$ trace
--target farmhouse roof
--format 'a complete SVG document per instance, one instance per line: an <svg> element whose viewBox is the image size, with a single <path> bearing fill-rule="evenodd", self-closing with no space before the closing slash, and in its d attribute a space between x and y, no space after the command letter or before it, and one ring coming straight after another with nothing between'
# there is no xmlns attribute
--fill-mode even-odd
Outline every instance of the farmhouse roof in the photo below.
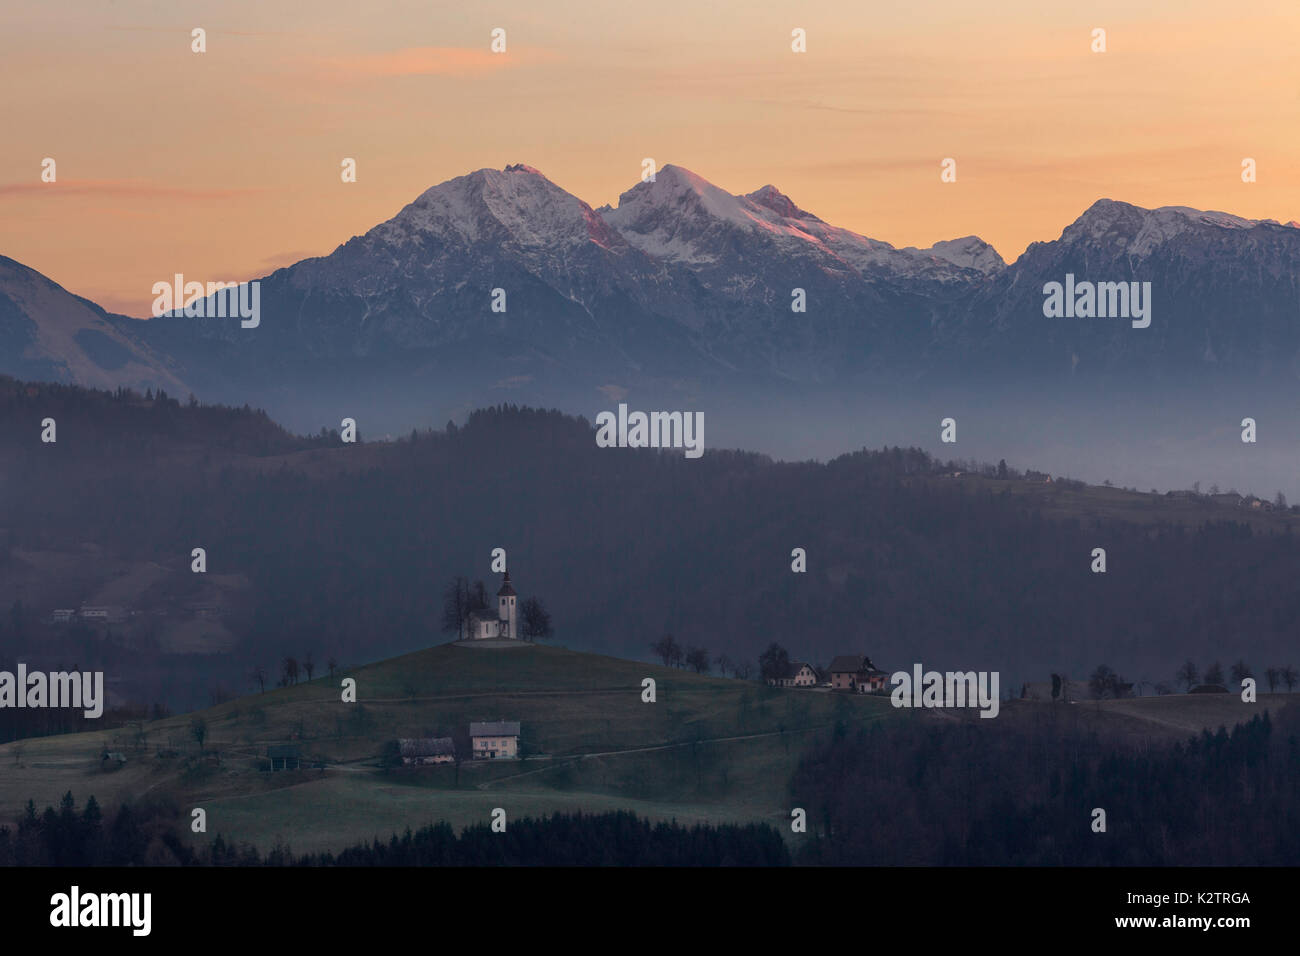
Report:
<svg viewBox="0 0 1300 956"><path fill-rule="evenodd" d="M869 657L865 655L840 655L833 659L829 668L832 673L864 672L875 673L884 673L877 670Z"/></svg>
<svg viewBox="0 0 1300 956"><path fill-rule="evenodd" d="M422 757L446 755L454 755L455 750L453 738L449 737L440 737L438 738L423 738L399 739L398 743L400 755L404 758L411 757Z"/></svg>
<svg viewBox="0 0 1300 956"><path fill-rule="evenodd" d="M806 667L812 669L810 665L805 662L797 661L790 661L787 666L785 678L793 678L797 677L801 670Z"/></svg>
<svg viewBox="0 0 1300 956"><path fill-rule="evenodd" d="M520 736L520 721L495 721L493 722L470 722L470 737L499 736Z"/></svg>
<svg viewBox="0 0 1300 956"><path fill-rule="evenodd" d="M269 745L267 749L267 756L271 759L281 759L292 758L297 759L300 755L300 747L292 744L281 744L279 745Z"/></svg>

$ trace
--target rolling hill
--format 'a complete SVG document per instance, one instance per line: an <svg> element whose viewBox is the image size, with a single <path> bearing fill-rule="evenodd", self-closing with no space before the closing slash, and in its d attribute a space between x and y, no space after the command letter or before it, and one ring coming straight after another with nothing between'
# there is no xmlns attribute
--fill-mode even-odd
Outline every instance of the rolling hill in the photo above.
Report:
<svg viewBox="0 0 1300 956"><path fill-rule="evenodd" d="M561 810L632 809L644 816L684 821L788 820L786 784L808 736L842 722L874 721L892 712L887 699L781 692L747 681L705 677L654 665L536 645L496 650L445 644L383 662L340 670L338 675L239 699L193 714L107 731L32 739L0 747L0 820L17 816L28 799L56 803L65 791L95 795L103 806L147 797L207 809L210 833L268 848L281 838L298 850L331 849L444 819L458 826L485 820L496 806L518 816ZM458 734L471 719L520 719L526 760L384 772L380 762L386 744L397 737ZM296 742L310 770L270 773L263 770L267 745ZM128 763L112 773L100 769L103 750L123 751ZM357 680L358 702L344 705L338 688L342 675ZM657 681L657 702L642 703L641 681L648 676ZM203 758L190 728L195 718L206 722Z"/></svg>
<svg viewBox="0 0 1300 956"><path fill-rule="evenodd" d="M250 669L266 667L274 681L286 656L362 661L393 657L439 641L443 589L454 576L487 577L491 549L505 547L522 594L544 599L567 646L636 658L667 631L716 655L751 661L774 639L800 658L823 664L839 653L868 652L886 669L916 661L1005 673L1008 686L1063 670L1080 678L1105 662L1131 679L1170 680L1181 661L1245 660L1257 669L1289 663L1298 596L1288 585L1300 566L1296 513L1229 507L1204 500L977 473L947 478L948 466L915 449L862 450L827 462L775 462L757 455L711 449L697 461L653 449L599 449L590 423L551 412L503 407L474 414L466 424L397 441L343 445L335 436L296 440L256 413L43 386L0 391L9 413L0 422L0 608L0 656L51 669L70 662L106 670L117 701L191 709L250 690ZM140 612L110 633L51 626L50 611L99 601ZM39 442L39 422L50 407L60 420L58 445ZM1091 551L1100 545L1109 553L1107 574L1090 573ZM207 574L189 571L194 547L207 549ZM806 574L790 570L795 546L810 557Z"/></svg>
<svg viewBox="0 0 1300 956"><path fill-rule="evenodd" d="M299 853L338 849L443 820L459 828L485 821L498 806L515 818L559 811L629 809L644 817L684 822L766 822L789 834L789 783L809 747L885 720L930 722L939 731L963 721L973 733L1002 736L1050 726L1050 738L1076 738L1131 752L1187 739L1203 729L1232 725L1289 701L1287 694L1264 695L1258 705L1245 705L1238 697L1185 695L1059 705L1009 700L998 720L984 721L960 712L895 710L886 697L857 697L817 691L772 689L755 682L714 678L637 662L537 645L498 649L445 644L293 686L244 697L193 714L101 731L25 740L0 747L0 820L17 819L28 799L54 805L68 791L111 808L120 802L163 803L188 820L191 807L206 810L208 833L190 837L200 843L220 833L228 843L250 842L264 851L281 843ZM524 760L386 770L384 748L397 737L456 734L471 720L504 718L521 720ZM288 742L302 749L303 770L267 772L266 747ZM358 703L342 704L338 687L344 675L357 680ZM105 771L99 758L106 749L128 757L121 769ZM657 702L642 702L642 681L656 680ZM202 751L191 729L197 719L207 727Z"/></svg>

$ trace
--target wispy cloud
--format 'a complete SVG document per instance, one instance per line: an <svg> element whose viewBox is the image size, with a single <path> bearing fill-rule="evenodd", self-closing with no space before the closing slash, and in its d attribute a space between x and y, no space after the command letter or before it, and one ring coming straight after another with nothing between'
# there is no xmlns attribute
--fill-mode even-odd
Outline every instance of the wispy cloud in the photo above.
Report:
<svg viewBox="0 0 1300 956"><path fill-rule="evenodd" d="M191 26L175 27L141 26L107 26L103 29L116 32L135 32L158 33L189 36L193 28ZM251 37L304 35L294 31L252 31L222 30L208 29L207 34L213 36L240 36Z"/></svg>
<svg viewBox="0 0 1300 956"><path fill-rule="evenodd" d="M528 47L497 55L486 48L440 47L412 47L378 53L322 58L316 61L317 65L337 77L382 77L427 75L470 76L559 58L549 51Z"/></svg>
<svg viewBox="0 0 1300 956"><path fill-rule="evenodd" d="M212 199L228 199L267 191L262 188L201 188L165 185L142 180L120 179L94 180L59 180L52 183L38 182L0 184L0 197L15 197L38 196L43 199L76 196L122 197L143 199L154 198L207 200Z"/></svg>

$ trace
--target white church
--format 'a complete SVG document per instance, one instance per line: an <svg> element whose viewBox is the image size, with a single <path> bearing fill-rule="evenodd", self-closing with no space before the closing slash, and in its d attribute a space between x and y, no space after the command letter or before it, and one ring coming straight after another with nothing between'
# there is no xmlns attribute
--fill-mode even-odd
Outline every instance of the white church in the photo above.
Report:
<svg viewBox="0 0 1300 956"><path fill-rule="evenodd" d="M519 640L519 635L517 623L517 595L510 581L510 573L506 570L501 588L497 591L498 607L495 611L488 609L471 611L462 627L461 640L469 640L502 639Z"/></svg>

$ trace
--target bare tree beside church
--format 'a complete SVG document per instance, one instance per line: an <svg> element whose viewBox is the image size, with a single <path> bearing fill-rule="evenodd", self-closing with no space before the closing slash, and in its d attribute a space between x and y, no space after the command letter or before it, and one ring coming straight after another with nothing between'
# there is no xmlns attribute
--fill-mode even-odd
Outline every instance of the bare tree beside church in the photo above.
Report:
<svg viewBox="0 0 1300 956"><path fill-rule="evenodd" d="M521 633L526 640L546 639L552 636L553 632L551 618L542 601L535 597L530 597L524 601L521 607L522 624Z"/></svg>

